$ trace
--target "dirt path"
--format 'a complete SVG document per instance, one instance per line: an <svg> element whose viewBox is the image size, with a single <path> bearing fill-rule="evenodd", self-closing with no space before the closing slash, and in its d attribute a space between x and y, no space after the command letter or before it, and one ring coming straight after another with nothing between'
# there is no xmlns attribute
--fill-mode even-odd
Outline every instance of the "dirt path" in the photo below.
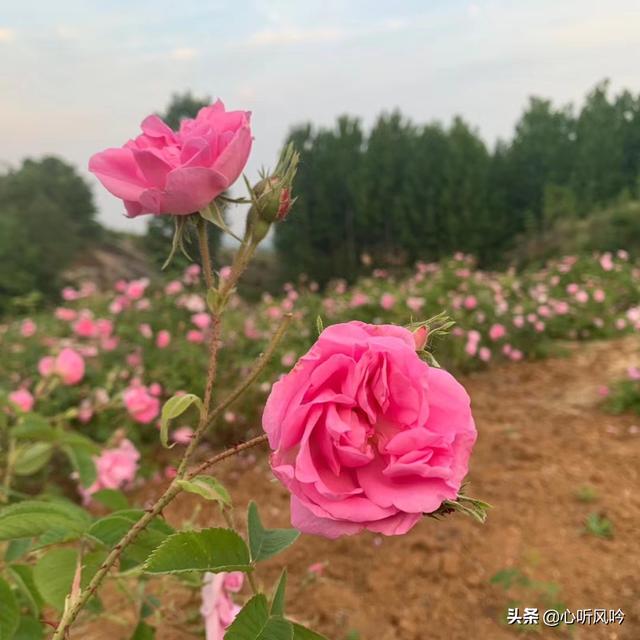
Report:
<svg viewBox="0 0 640 640"><path fill-rule="evenodd" d="M392 539L367 534L334 542L307 536L259 574L268 586L276 580L282 560L290 566L288 612L335 640L499 640L521 637L518 629L499 622L509 603L544 609L553 605L571 609L620 608L627 614L623 625L572 626L571 630L542 628L536 637L549 638L636 640L640 637L640 557L638 542L640 527L640 448L639 417L611 417L599 411L597 387L621 375L628 364L640 361L640 342L637 337L611 342L572 346L569 357L500 367L464 379L473 401L480 436L472 463L470 492L495 506L484 526L456 514L440 522L425 518L409 535ZM241 474L229 463L217 470L239 506L255 496L269 526L288 525L288 497L280 485L271 480L265 458L259 454L257 462L249 458ZM596 512L613 523L612 539L584 533L586 518ZM186 497L167 513L170 520L177 523L193 515L196 502ZM323 574L315 579L306 571L311 563L325 563ZM189 637L166 627L159 637L163 640ZM213 522L200 513L198 524L211 526ZM491 578L502 571L502 584L491 583ZM80 636L99 639L102 633ZM176 610L183 605L175 594ZM117 640L115 629L107 637ZM510 578L514 584L505 589Z"/></svg>

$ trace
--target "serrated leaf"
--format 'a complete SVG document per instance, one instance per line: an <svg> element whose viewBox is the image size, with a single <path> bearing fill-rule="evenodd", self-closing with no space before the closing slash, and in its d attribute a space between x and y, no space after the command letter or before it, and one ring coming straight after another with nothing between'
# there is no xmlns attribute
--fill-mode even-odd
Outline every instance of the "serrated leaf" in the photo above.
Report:
<svg viewBox="0 0 640 640"><path fill-rule="evenodd" d="M46 442L37 442L25 446L21 446L17 448L13 465L13 470L16 475L21 476L26 476L34 474L44 467L49 461L51 457L53 449L53 444Z"/></svg>
<svg viewBox="0 0 640 640"><path fill-rule="evenodd" d="M41 640L44 636L44 631L40 622L35 618L28 616L21 616L18 627L11 640Z"/></svg>
<svg viewBox="0 0 640 640"><path fill-rule="evenodd" d="M279 580L274 591L274 594L272 598L270 609L270 613L276 615L284 615L285 594L287 579L287 571L285 567L282 572Z"/></svg>
<svg viewBox="0 0 640 640"><path fill-rule="evenodd" d="M136 627L132 636L131 635L131 640L154 640L156 635L156 629L143 621L140 621Z"/></svg>
<svg viewBox="0 0 640 640"><path fill-rule="evenodd" d="M8 570L11 574L15 584L25 599L34 616L38 618L40 610L43 605L43 600L36 586L33 576L33 570L31 566L14 564L9 566Z"/></svg>
<svg viewBox="0 0 640 640"><path fill-rule="evenodd" d="M70 462L74 470L77 472L80 483L84 488L90 487L96 479L97 475L95 464L93 458L92 453L82 446L69 444L62 447Z"/></svg>
<svg viewBox="0 0 640 640"><path fill-rule="evenodd" d="M211 476L199 475L190 480L178 480L177 484L185 491L199 495L205 499L217 501L222 506L227 507L231 506L231 498L225 487L215 478Z"/></svg>
<svg viewBox="0 0 640 640"><path fill-rule="evenodd" d="M266 598L262 593L251 598L245 605L228 628L224 636L224 640L293 640L293 627L291 623L278 615L270 615Z"/></svg>
<svg viewBox="0 0 640 640"><path fill-rule="evenodd" d="M112 511L123 510L127 510L129 507L129 503L127 498L123 492L113 489L102 489L92 494L92 499L100 503Z"/></svg>
<svg viewBox="0 0 640 640"><path fill-rule="evenodd" d="M299 531L292 529L265 529L261 522L256 503L251 501L248 508L248 526L249 542L251 553L251 557L253 562L264 560L274 556L290 546L300 536Z"/></svg>
<svg viewBox="0 0 640 640"><path fill-rule="evenodd" d="M149 573L155 574L178 573L189 571L209 571L213 572L232 571L251 571L249 551L245 543L239 535L233 530L220 528L211 528L198 531L184 531L176 533L169 537L154 551L145 564L145 570Z"/></svg>
<svg viewBox="0 0 640 640"><path fill-rule="evenodd" d="M88 527L91 517L80 508L70 503L60 501L54 502L34 501L16 503L0 510L0 540L7 540L19 538L35 537L53 529L60 529L77 535L83 532Z"/></svg>
<svg viewBox="0 0 640 640"><path fill-rule="evenodd" d="M161 519L154 519L138 536L134 542L127 547L122 556L121 565L121 570L128 570L146 561L150 555L174 530ZM99 519L91 526L86 535L110 548L117 544L144 512L140 510L124 510Z"/></svg>
<svg viewBox="0 0 640 640"><path fill-rule="evenodd" d="M183 394L173 396L166 401L162 409L161 416L161 424L160 437L162 445L167 448L174 445L169 445L168 438L168 430L170 422L184 413L190 407L195 404L199 411L203 412L203 405L201 399L194 394Z"/></svg>
<svg viewBox="0 0 640 640"><path fill-rule="evenodd" d="M15 597L8 583L0 577L0 640L11 640L19 624L19 608Z"/></svg>
<svg viewBox="0 0 640 640"><path fill-rule="evenodd" d="M326 637L303 626L299 624L294 622L292 623L293 629L293 640L327 640Z"/></svg>

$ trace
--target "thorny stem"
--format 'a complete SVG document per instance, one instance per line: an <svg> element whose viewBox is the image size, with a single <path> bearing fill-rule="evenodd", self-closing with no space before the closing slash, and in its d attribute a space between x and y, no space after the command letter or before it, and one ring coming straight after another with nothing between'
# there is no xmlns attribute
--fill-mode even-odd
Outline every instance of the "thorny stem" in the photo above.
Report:
<svg viewBox="0 0 640 640"><path fill-rule="evenodd" d="M197 228L200 254L201 254L203 272L207 289L211 289L213 286L213 275L212 266L209 248L208 234L206 221L199 217L197 224Z"/></svg>
<svg viewBox="0 0 640 640"><path fill-rule="evenodd" d="M292 319L291 314L287 314L282 319L267 348L258 360L248 375L228 396L209 412L206 404L203 413L207 419L201 419L201 423L180 464L180 470L177 477L167 489L133 526L111 551L88 585L65 611L51 640L66 640L69 629L86 603L95 593L110 570L118 561L124 549L131 544L146 527L182 490L176 480L185 477L191 479L200 473L221 461L248 449L263 443L268 439L266 435L259 436L224 451L207 460L190 472L185 473L190 457L206 430L226 408L240 396L261 373L284 335ZM215 377L215 368L210 361L208 380L211 379L211 388ZM212 353L217 357L217 346L214 353L212 342Z"/></svg>

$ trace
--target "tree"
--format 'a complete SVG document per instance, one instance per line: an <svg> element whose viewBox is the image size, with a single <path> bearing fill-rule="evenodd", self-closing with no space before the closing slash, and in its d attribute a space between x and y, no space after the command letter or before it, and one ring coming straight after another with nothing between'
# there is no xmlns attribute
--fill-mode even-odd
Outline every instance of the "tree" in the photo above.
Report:
<svg viewBox="0 0 640 640"><path fill-rule="evenodd" d="M60 274L86 244L99 238L102 230L95 218L96 212L90 188L72 166L55 157L46 157L40 160L26 159L20 168L0 177L0 309L5 307L10 298L35 291L48 296L57 291L60 285Z"/></svg>

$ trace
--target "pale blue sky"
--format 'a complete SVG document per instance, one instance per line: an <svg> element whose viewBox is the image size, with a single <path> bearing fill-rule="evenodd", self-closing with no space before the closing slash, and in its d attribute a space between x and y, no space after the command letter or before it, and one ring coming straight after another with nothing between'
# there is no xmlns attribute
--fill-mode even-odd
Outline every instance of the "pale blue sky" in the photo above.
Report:
<svg viewBox="0 0 640 640"><path fill-rule="evenodd" d="M272 164L290 125L305 121L328 125L342 112L360 116L369 125L378 113L398 107L416 121L447 120L459 113L477 127L488 143L509 135L530 94L548 96L558 103L577 102L599 79L610 77L615 91L622 86L640 92L640 3L636 0L521 0L433 1L292 0L228 2L221 0L54 0L0 0L0 162L15 165L24 157L56 153L84 170L89 156L98 149L119 145L136 134L142 117L165 106L172 92L188 89L223 99L229 109L252 109L255 144L248 171L253 177L260 166ZM103 222L114 227L141 230L141 222L125 220L120 204L92 180Z"/></svg>

